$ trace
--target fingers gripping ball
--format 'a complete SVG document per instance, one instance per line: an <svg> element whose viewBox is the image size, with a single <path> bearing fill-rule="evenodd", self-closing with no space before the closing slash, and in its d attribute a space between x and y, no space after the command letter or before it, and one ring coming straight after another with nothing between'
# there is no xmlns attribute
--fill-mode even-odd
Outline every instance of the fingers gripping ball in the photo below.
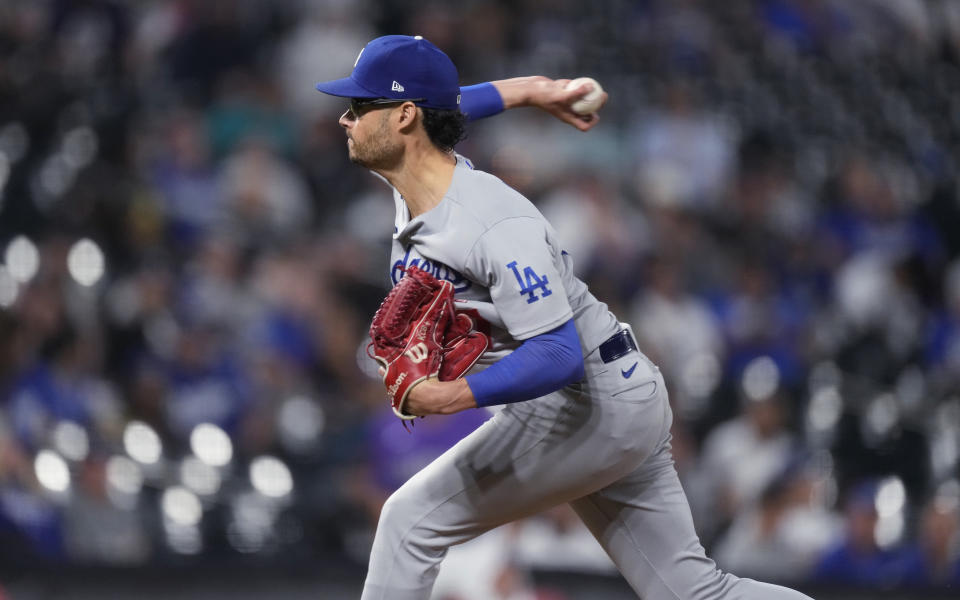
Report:
<svg viewBox="0 0 960 600"><path fill-rule="evenodd" d="M565 90L572 90L577 89L587 84L591 84L594 88L584 96L571 104L570 109L578 114L585 115L594 113L602 106L602 101L603 89L597 81L590 77L581 77L571 81L565 86Z"/></svg>

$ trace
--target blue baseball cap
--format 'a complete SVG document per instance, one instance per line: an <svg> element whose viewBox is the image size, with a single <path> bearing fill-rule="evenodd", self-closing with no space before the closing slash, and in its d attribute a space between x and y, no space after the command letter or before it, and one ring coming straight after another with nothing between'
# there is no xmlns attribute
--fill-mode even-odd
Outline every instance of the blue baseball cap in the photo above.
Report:
<svg viewBox="0 0 960 600"><path fill-rule="evenodd" d="M373 39L361 50L351 74L345 78L317 83L316 89L329 95L354 98L384 98L400 100L418 100L417 105L429 108L453 110L459 108L460 96L458 71L450 58L432 43L420 36L389 35Z"/></svg>

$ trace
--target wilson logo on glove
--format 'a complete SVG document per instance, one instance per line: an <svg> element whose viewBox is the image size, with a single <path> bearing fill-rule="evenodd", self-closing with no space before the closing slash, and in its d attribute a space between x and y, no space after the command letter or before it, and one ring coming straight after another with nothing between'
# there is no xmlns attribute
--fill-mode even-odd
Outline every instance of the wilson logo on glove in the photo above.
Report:
<svg viewBox="0 0 960 600"><path fill-rule="evenodd" d="M370 329L371 343L367 347L368 354L383 367L383 379L392 408L397 416L408 420L416 417L403 411L403 407L411 388L428 378L438 378L442 381L450 381L463 376L489 347L489 336L474 329L474 321L467 315L455 312L453 285L448 281L440 281L430 274L414 266L405 269L405 274L386 297L374 316Z"/></svg>
<svg viewBox="0 0 960 600"><path fill-rule="evenodd" d="M405 354L416 364L422 362L428 358L428 347L422 342L408 349Z"/></svg>
<svg viewBox="0 0 960 600"><path fill-rule="evenodd" d="M399 388L403 381L406 377L406 373L401 373L393 384L387 387L387 392L388 396L392 399L394 398Z"/></svg>

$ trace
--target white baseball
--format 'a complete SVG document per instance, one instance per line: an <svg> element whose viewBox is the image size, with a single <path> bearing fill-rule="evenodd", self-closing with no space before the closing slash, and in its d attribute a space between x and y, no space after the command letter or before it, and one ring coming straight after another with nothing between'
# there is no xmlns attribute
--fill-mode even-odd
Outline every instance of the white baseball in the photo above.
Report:
<svg viewBox="0 0 960 600"><path fill-rule="evenodd" d="M593 89L583 97L574 102L571 106L571 110L578 114L585 115L596 112L601 106L603 90L600 84L594 79L590 77L582 77L571 80L565 87L565 90L572 90L578 88L587 83L592 84Z"/></svg>

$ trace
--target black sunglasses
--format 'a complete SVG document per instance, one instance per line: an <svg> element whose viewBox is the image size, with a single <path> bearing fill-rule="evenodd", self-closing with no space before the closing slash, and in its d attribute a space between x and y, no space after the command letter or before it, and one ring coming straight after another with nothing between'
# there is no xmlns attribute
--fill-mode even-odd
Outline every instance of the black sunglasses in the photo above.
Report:
<svg viewBox="0 0 960 600"><path fill-rule="evenodd" d="M425 98L398 99L382 98L367 99L355 98L351 98L349 104L348 111L356 118L358 118L373 106L386 106L396 104L401 104L405 102L411 102L416 103L425 101Z"/></svg>

